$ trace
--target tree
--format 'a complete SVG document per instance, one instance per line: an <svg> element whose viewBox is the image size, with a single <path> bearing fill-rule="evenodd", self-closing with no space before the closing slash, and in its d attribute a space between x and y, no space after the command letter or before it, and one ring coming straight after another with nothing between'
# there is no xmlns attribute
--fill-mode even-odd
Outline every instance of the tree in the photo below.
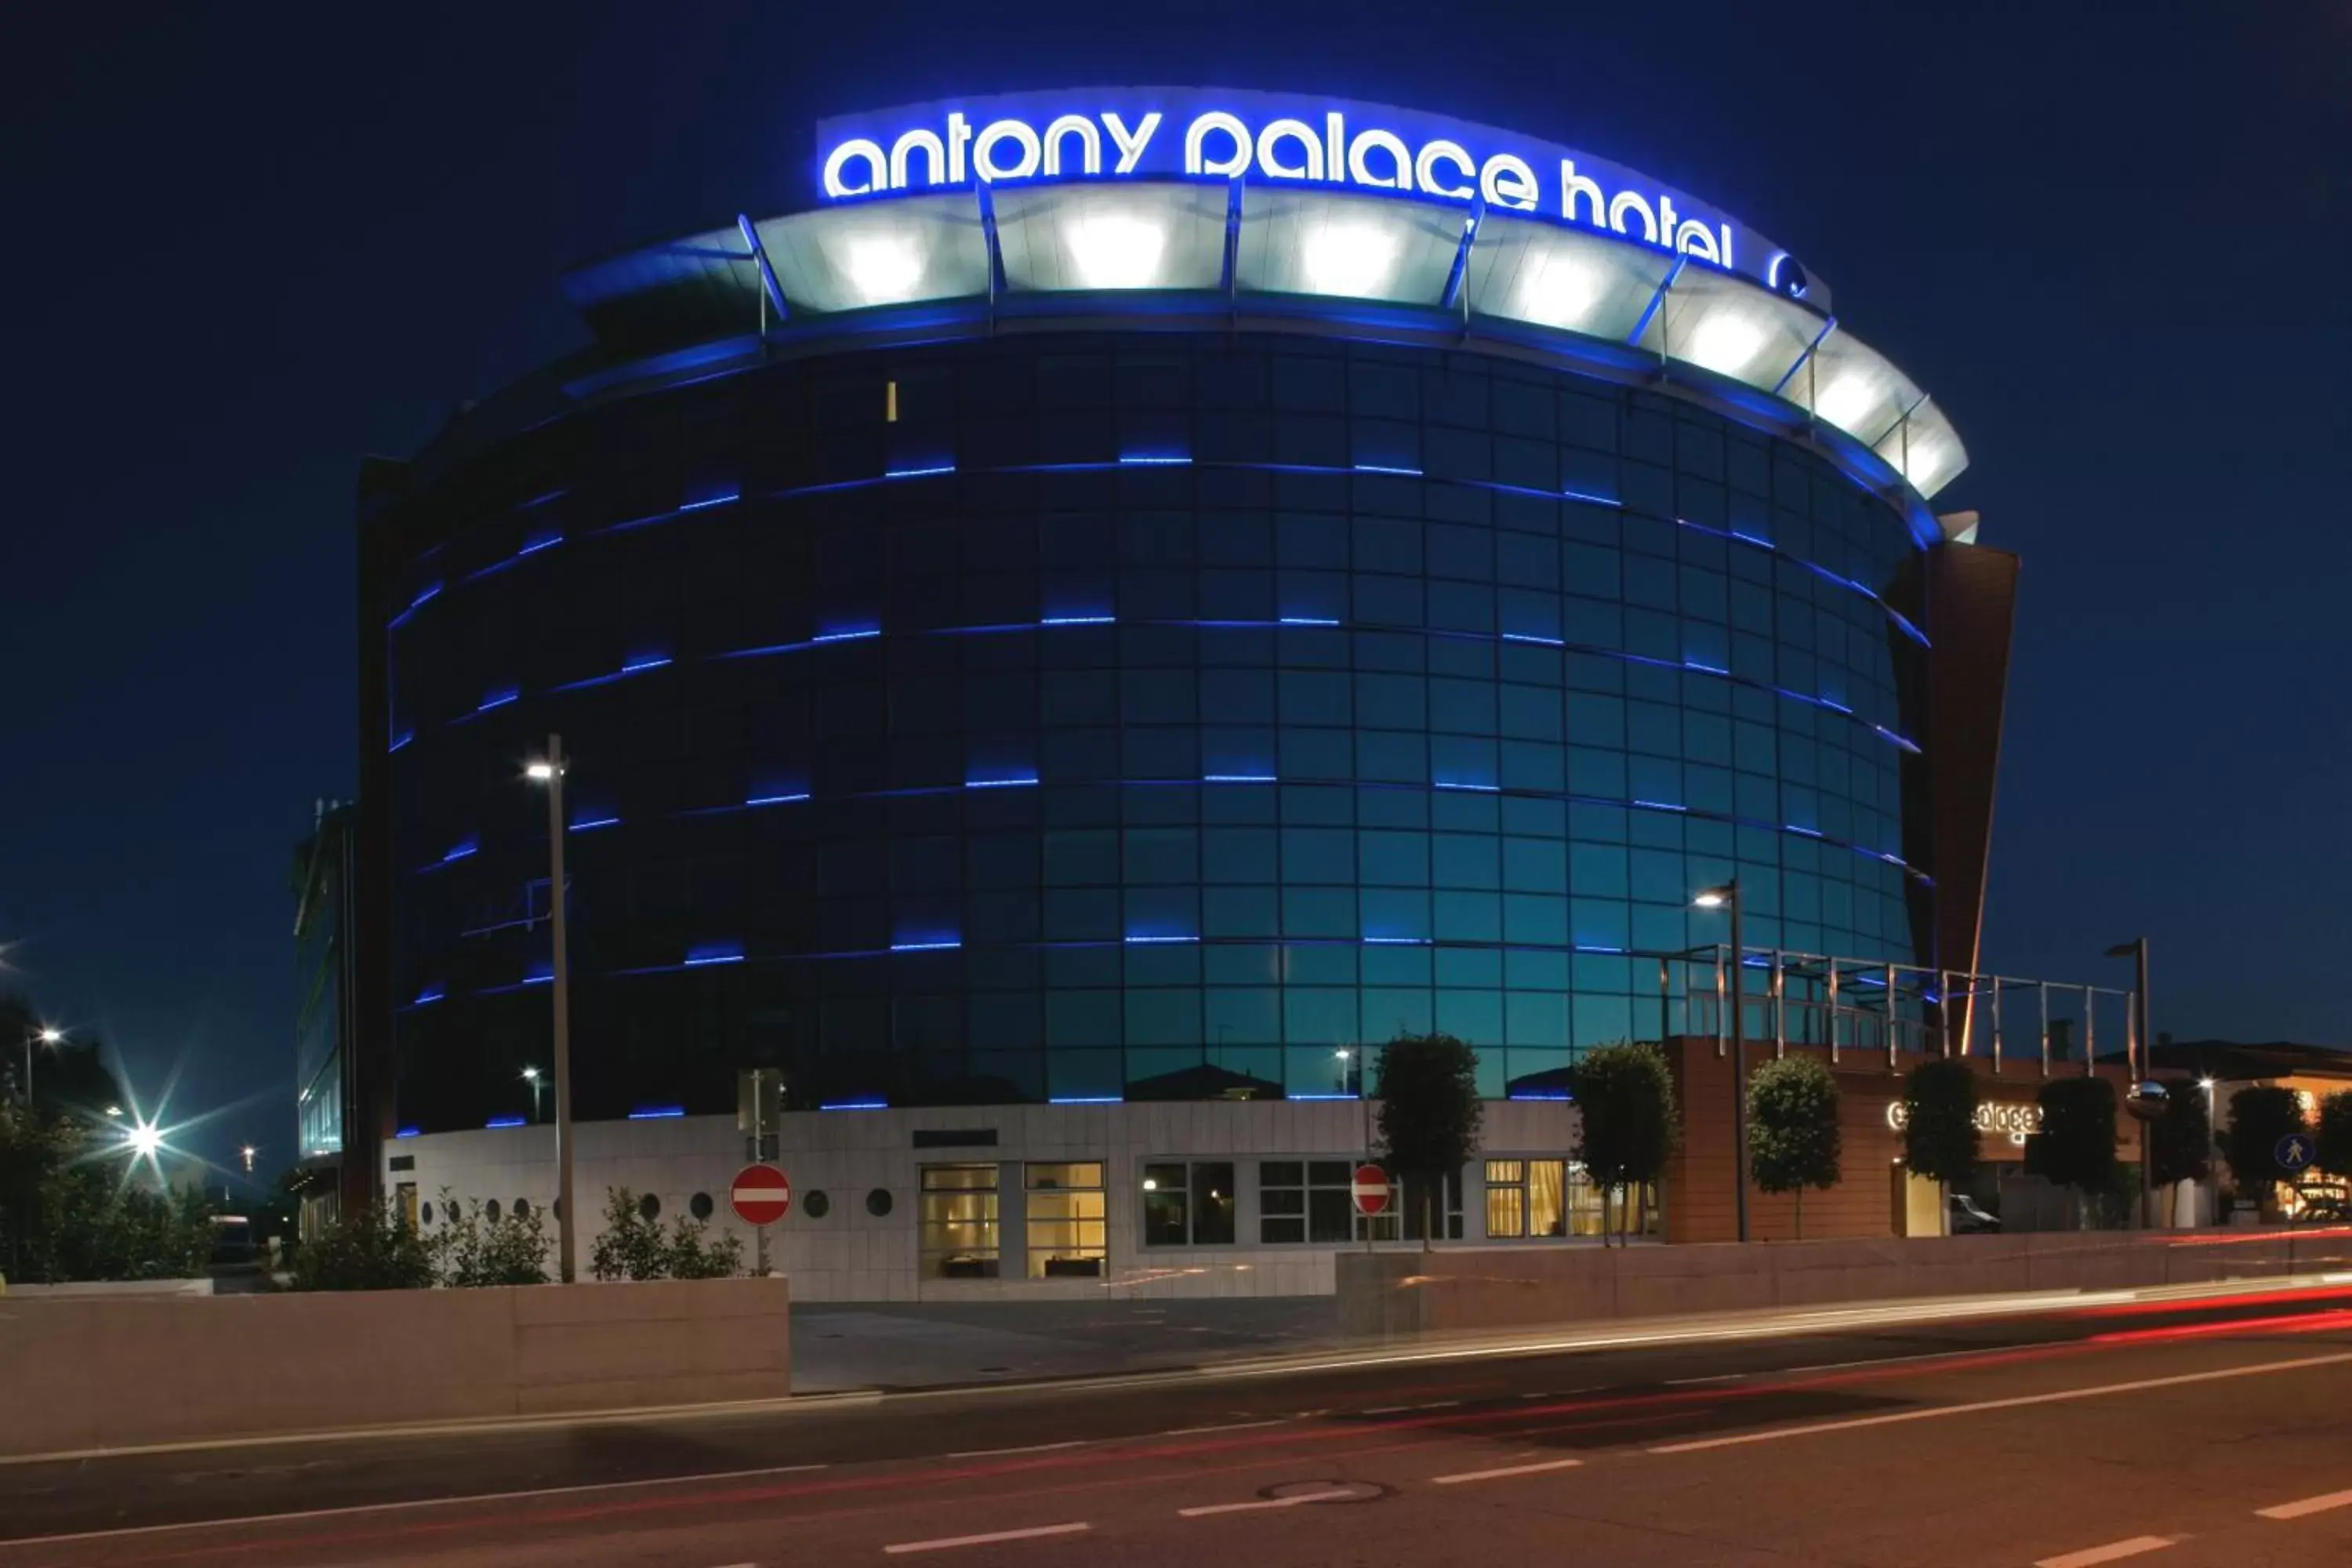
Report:
<svg viewBox="0 0 2352 1568"><path fill-rule="evenodd" d="M1902 1101L1905 1118L1902 1134L1905 1164L1912 1174L1952 1187L1966 1185L1973 1179L1980 1163L1980 1131L1977 1121L1979 1097L1977 1078L1966 1058L1936 1057L1922 1063L1906 1076Z"/></svg>
<svg viewBox="0 0 2352 1568"><path fill-rule="evenodd" d="M2340 1177L2352 1178L2352 1089L2328 1095L2320 1101L2316 1130L2316 1163L2327 1172Z"/></svg>
<svg viewBox="0 0 2352 1568"><path fill-rule="evenodd" d="M428 1288L435 1282L435 1260L431 1248L404 1214L389 1200L380 1199L372 1207L344 1212L328 1224L319 1235L296 1251L291 1270L291 1289L307 1291L378 1290Z"/></svg>
<svg viewBox="0 0 2352 1568"><path fill-rule="evenodd" d="M110 1131L10 1101L0 1104L0 1258L7 1276L22 1283L185 1278L202 1274L208 1261L213 1234L209 1207L199 1190L155 1190L141 1179L137 1163Z"/></svg>
<svg viewBox="0 0 2352 1568"><path fill-rule="evenodd" d="M2178 1086L2168 1095L2162 1113L2150 1127L2149 1156L2154 1182L2168 1188L2182 1182L2202 1181L2210 1172L2212 1140L2204 1093L2191 1086Z"/></svg>
<svg viewBox="0 0 2352 1568"><path fill-rule="evenodd" d="M1574 1070L1575 1094L1580 1115L1577 1153L1590 1178L1604 1190L1604 1243L1607 1234L1607 1194L1646 1186L1659 1179L1679 1140L1679 1118L1671 1070L1656 1045L1619 1043L1590 1051Z"/></svg>
<svg viewBox="0 0 2352 1568"><path fill-rule="evenodd" d="M2308 1131L2300 1101L2294 1092L2283 1087L2253 1086L2238 1090L2231 1097L2229 1122L2221 1135L2221 1149L2240 1194L2253 1195L2268 1215L2276 1208L2276 1186L2281 1175L2276 1162L2276 1148L2282 1139Z"/></svg>
<svg viewBox="0 0 2352 1568"><path fill-rule="evenodd" d="M1794 1193L1797 1237L1802 1238L1802 1191L1809 1186L1826 1191L1841 1180L1842 1133L1839 1123L1839 1093L1833 1076L1823 1063L1811 1056L1791 1056L1767 1061L1752 1075L1748 1088L1751 1173L1757 1188L1767 1193Z"/></svg>
<svg viewBox="0 0 2352 1568"><path fill-rule="evenodd" d="M1433 1194L1442 1192L1477 1152L1484 1111L1475 1083L1477 1055L1468 1045L1454 1036L1440 1033L1424 1035L1399 1034L1384 1048L1378 1070L1379 1131L1381 1156L1393 1175L1418 1182L1423 1192L1424 1250L1433 1233L1428 1209Z"/></svg>
<svg viewBox="0 0 2352 1568"><path fill-rule="evenodd" d="M2024 1153L2024 1169L2058 1185L2074 1187L2082 1195L2084 1223L2088 1226L2094 1195L2112 1188L2116 1173L2116 1098L2113 1085L2105 1079L2067 1077L2045 1081L2040 1091L2041 1130L2028 1137Z"/></svg>

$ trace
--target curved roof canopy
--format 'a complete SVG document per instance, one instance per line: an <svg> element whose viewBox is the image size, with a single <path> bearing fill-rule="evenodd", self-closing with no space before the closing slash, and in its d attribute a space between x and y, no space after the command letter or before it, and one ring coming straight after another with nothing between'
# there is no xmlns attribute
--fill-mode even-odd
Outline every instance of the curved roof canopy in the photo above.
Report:
<svg viewBox="0 0 2352 1568"><path fill-rule="evenodd" d="M1942 411L1907 375L1828 315L1741 274L1632 237L1517 212L1405 195L1182 177L1110 181L1080 177L894 194L737 225L593 264L568 276L565 289L608 349L650 354L722 338L880 329L956 306L1099 317L1202 309L1349 316L1370 328L1439 328L1588 365L1653 369L1812 433L1843 454L1864 453L1925 500L1966 468L1965 447Z"/></svg>

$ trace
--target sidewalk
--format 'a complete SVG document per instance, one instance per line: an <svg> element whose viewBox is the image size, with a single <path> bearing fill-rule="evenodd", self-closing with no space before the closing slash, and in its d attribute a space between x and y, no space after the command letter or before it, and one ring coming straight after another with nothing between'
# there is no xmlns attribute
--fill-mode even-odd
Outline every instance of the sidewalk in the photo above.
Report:
<svg viewBox="0 0 2352 1568"><path fill-rule="evenodd" d="M1175 1370L1309 1351L1338 1343L1336 1302L1328 1296L1249 1299L950 1303L796 1304L792 1310L795 1393L813 1394L856 1390L897 1390Z"/></svg>

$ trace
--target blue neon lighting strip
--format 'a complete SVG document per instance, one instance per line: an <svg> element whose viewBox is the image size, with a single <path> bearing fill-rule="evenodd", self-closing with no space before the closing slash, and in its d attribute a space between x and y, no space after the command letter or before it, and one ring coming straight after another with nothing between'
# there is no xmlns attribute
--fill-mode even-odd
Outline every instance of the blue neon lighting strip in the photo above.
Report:
<svg viewBox="0 0 2352 1568"><path fill-rule="evenodd" d="M388 752L396 752L412 742L415 738L414 731L403 731L393 739L388 748Z"/></svg>
<svg viewBox="0 0 2352 1568"><path fill-rule="evenodd" d="M474 856L478 850L478 840L467 839L454 846L444 854L440 863L446 864Z"/></svg>
<svg viewBox="0 0 2352 1568"><path fill-rule="evenodd" d="M985 789L1036 786L1040 780L1034 775L979 779L966 779L963 788L971 789Z"/></svg>
<svg viewBox="0 0 2352 1568"><path fill-rule="evenodd" d="M1360 939L1364 945L1419 946L1431 944L1432 939L1426 937L1410 936L1364 936Z"/></svg>
<svg viewBox="0 0 2352 1568"><path fill-rule="evenodd" d="M1422 468L1364 463L1353 464L1353 472L1419 478L1425 477Z"/></svg>
<svg viewBox="0 0 2352 1568"><path fill-rule="evenodd" d="M679 1119L687 1115L683 1105L665 1105L661 1106L637 1108L627 1113L627 1119L633 1121Z"/></svg>
<svg viewBox="0 0 2352 1568"><path fill-rule="evenodd" d="M1363 1097L1353 1093L1311 1093L1289 1092L1283 1097L1289 1101L1356 1101Z"/></svg>
<svg viewBox="0 0 2352 1568"><path fill-rule="evenodd" d="M1135 455L1111 461L1009 465L980 471L1005 475L1116 470L1119 468L1160 463L1219 469L1340 476L1364 471L1427 478L1420 469L1357 464L1344 468L1323 465L1240 461L1198 464L1190 457ZM1708 527L1678 518L1666 518L1677 525L1738 541L1795 562L1879 605L1905 633L1924 646L1932 646L1927 637L1867 584L1793 555L1759 535ZM1462 477L1441 477L1433 482L1545 500L1562 500L1624 510L1621 499L1564 487L1557 490ZM784 500L837 492L896 479L958 473L957 465L950 465L887 470L877 479L843 480L789 487L768 493L765 499ZM740 491L606 526L595 533L620 532L667 521L740 500ZM391 624L396 628L415 610L415 605ZM440 591L437 584L423 596Z"/></svg>
<svg viewBox="0 0 2352 1568"><path fill-rule="evenodd" d="M1565 1091L1513 1091L1507 1096L1513 1101L1558 1102L1572 1101L1574 1096Z"/></svg>
<svg viewBox="0 0 2352 1568"><path fill-rule="evenodd" d="M856 628L818 634L809 639L812 646L881 637L882 632L879 626Z"/></svg>
<svg viewBox="0 0 2352 1568"><path fill-rule="evenodd" d="M492 1118L484 1124L488 1130L505 1130L523 1127L528 1124L526 1119L520 1116L509 1115Z"/></svg>
<svg viewBox="0 0 2352 1568"><path fill-rule="evenodd" d="M514 510L521 510L533 509L563 497L569 492L560 488L519 503Z"/></svg>
<svg viewBox="0 0 2352 1568"><path fill-rule="evenodd" d="M855 1100L820 1103L820 1111L849 1111L881 1110L888 1109L887 1101L879 1100Z"/></svg>
<svg viewBox="0 0 2352 1568"><path fill-rule="evenodd" d="M750 797L743 804L749 807L807 802L811 797L807 793L798 793Z"/></svg>
<svg viewBox="0 0 2352 1568"><path fill-rule="evenodd" d="M536 965L524 978L520 984L524 986L552 984L554 975L551 965Z"/></svg>
<svg viewBox="0 0 2352 1568"><path fill-rule="evenodd" d="M423 1006L444 1000L446 993L442 987L433 986L418 994L412 1004L413 1006Z"/></svg>
<svg viewBox="0 0 2352 1568"><path fill-rule="evenodd" d="M948 939L907 942L893 942L888 950L893 952L903 952L959 950L961 945L960 939Z"/></svg>
<svg viewBox="0 0 2352 1568"><path fill-rule="evenodd" d="M441 595L444 590L444 584L437 581L428 584L413 598L408 607L409 611L415 611Z"/></svg>
<svg viewBox="0 0 2352 1568"><path fill-rule="evenodd" d="M508 689L502 691L489 694L478 705L476 712L484 712L514 703L519 700L520 693L519 689Z"/></svg>
<svg viewBox="0 0 2352 1568"><path fill-rule="evenodd" d="M1129 934L1122 940L1126 945L1198 944L1202 939L1196 935L1167 934Z"/></svg>
<svg viewBox="0 0 2352 1568"><path fill-rule="evenodd" d="M597 829L619 825L622 819L617 815L575 821L569 825L568 831L574 833Z"/></svg>
<svg viewBox="0 0 2352 1568"><path fill-rule="evenodd" d="M1499 635L1502 641L1529 644L1558 648L1567 647L1564 639L1554 637L1506 632Z"/></svg>
<svg viewBox="0 0 2352 1568"><path fill-rule="evenodd" d="M1202 782L1213 784L1274 784L1277 782L1276 774L1233 774L1213 773L1203 775Z"/></svg>
<svg viewBox="0 0 2352 1568"><path fill-rule="evenodd" d="M676 510L680 513L688 513L709 510L735 503L740 499L740 490L728 491L707 498L681 504Z"/></svg>
<svg viewBox="0 0 2352 1568"><path fill-rule="evenodd" d="M1154 455L1134 454L1121 456L1118 460L1121 466L1190 466L1192 458L1184 455Z"/></svg>
<svg viewBox="0 0 2352 1568"><path fill-rule="evenodd" d="M399 1129L395 1133L394 1138L404 1140L410 1139L419 1136L421 1131L415 1126L406 1126Z"/></svg>
<svg viewBox="0 0 2352 1568"><path fill-rule="evenodd" d="M515 558L520 559L564 543L564 536L559 533L540 537L527 542L517 550Z"/></svg>
<svg viewBox="0 0 2352 1568"><path fill-rule="evenodd" d="M1093 626L1116 624L1116 616L1108 615L1056 616L1043 618L1037 624L1041 626Z"/></svg>
<svg viewBox="0 0 2352 1568"><path fill-rule="evenodd" d="M1439 790L1460 791L1484 793L1501 793L1499 784L1439 779L1433 781L1432 787Z"/></svg>
<svg viewBox="0 0 2352 1568"><path fill-rule="evenodd" d="M744 951L740 943L718 943L690 949L683 963L688 967L738 963L744 961Z"/></svg>
<svg viewBox="0 0 2352 1568"><path fill-rule="evenodd" d="M620 674L626 675L668 667L673 661L669 656L650 656L625 663L621 668Z"/></svg>
<svg viewBox="0 0 2352 1568"><path fill-rule="evenodd" d="M1288 626L1336 627L1341 623L1334 618L1286 616L1279 617L1278 625Z"/></svg>

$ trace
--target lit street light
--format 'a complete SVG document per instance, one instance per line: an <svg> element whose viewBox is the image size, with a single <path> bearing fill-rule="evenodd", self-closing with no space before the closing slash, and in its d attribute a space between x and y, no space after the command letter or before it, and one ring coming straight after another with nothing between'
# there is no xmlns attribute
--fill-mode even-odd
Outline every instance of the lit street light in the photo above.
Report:
<svg viewBox="0 0 2352 1568"><path fill-rule="evenodd" d="M66 1039L65 1032L58 1027L44 1026L27 1034L24 1043L24 1073L21 1087L23 1102L28 1106L32 1103L32 1079L35 1044L54 1048Z"/></svg>
<svg viewBox="0 0 2352 1568"><path fill-rule="evenodd" d="M1739 881L1736 876L1725 884L1699 891L1692 900L1696 907L1706 909L1728 908L1730 960L1728 980L1721 1005L1728 1008L1731 1049L1735 1146L1734 1179L1738 1240L1745 1244L1750 1235L1748 1188L1749 1161L1746 1091L1743 1005L1743 903Z"/></svg>
<svg viewBox="0 0 2352 1568"><path fill-rule="evenodd" d="M536 1066L526 1066L521 1070L520 1077L530 1083L533 1093L533 1121L537 1123L541 1118L541 1097L543 1083L542 1075Z"/></svg>
<svg viewBox="0 0 2352 1568"><path fill-rule="evenodd" d="M568 1029L568 955L566 951L564 843L566 825L563 800L564 759L560 734L550 733L545 756L528 764L527 776L547 787L549 833L552 1015L552 1066L556 1097L557 1208L560 1278L566 1284L575 1282L572 1109Z"/></svg>
<svg viewBox="0 0 2352 1568"><path fill-rule="evenodd" d="M257 1152L257 1147L248 1143L241 1146L240 1152L246 1173L250 1174L254 1172Z"/></svg>

